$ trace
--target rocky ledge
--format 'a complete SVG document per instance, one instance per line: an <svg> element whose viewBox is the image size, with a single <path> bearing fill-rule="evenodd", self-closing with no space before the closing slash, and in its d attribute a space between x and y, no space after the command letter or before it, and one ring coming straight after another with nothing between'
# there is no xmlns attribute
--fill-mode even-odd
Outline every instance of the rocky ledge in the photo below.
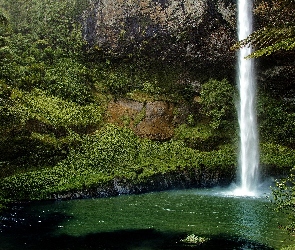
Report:
<svg viewBox="0 0 295 250"><path fill-rule="evenodd" d="M99 185L93 188L77 191L72 191L65 193L52 195L51 199L73 199L94 198L98 198L116 196L126 194L138 194L156 191L161 191L174 189L195 188L200 188L229 185L234 179L236 170L233 168L228 170L228 171L212 169L201 169L177 170L166 173L158 174L152 176L147 179L137 182L120 177L115 178L111 181L103 185Z"/></svg>

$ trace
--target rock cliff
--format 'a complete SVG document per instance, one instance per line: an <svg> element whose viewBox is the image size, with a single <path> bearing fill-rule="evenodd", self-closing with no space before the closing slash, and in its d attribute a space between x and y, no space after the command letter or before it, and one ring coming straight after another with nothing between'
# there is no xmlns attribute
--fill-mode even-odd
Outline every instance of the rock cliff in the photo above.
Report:
<svg viewBox="0 0 295 250"><path fill-rule="evenodd" d="M194 68L205 68L209 71L213 66L217 70L223 69L225 70L234 68L235 52L230 50L231 45L235 42L236 37L235 18L235 1L231 0L131 0L125 1L121 0L90 0L90 5L83 15L83 33L85 38L91 46L104 53L113 57L122 58L148 58L148 60L159 60L168 63L176 63L188 67L192 64Z"/></svg>

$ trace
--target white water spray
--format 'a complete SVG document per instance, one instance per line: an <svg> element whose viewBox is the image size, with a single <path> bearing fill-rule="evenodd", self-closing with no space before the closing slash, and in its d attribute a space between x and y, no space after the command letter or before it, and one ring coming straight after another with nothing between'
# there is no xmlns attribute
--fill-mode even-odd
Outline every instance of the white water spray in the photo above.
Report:
<svg viewBox="0 0 295 250"><path fill-rule="evenodd" d="M245 57L251 53L251 47L244 47L239 50L238 67L238 74L240 98L239 111L238 109L240 132L240 146L239 169L240 186L235 191L235 195L250 196L255 196L257 191L259 176L258 168L259 166L259 158L258 139L257 130L256 107L256 83L254 67L254 59L245 59ZM253 5L251 0L238 0L238 36L239 40L245 39L248 35L252 33L252 9Z"/></svg>

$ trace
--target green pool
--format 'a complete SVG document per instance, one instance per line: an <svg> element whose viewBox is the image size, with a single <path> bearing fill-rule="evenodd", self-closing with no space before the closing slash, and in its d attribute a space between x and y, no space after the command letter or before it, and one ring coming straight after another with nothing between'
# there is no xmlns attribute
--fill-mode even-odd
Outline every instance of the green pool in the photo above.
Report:
<svg viewBox="0 0 295 250"><path fill-rule="evenodd" d="M139 195L125 195L107 198L79 200L48 202L41 202L13 207L10 213L2 217L0 239L0 249L93 249L218 249L278 249L291 243L289 236L278 228L278 224L284 221L284 216L273 211L272 205L264 195L255 198L247 197L231 197L223 189L214 189L199 189L179 190L150 193Z"/></svg>

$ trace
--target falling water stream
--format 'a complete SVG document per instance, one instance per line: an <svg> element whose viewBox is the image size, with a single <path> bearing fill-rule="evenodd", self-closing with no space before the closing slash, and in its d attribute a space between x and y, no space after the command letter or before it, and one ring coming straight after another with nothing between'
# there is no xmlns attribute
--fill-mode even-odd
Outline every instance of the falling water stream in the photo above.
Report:
<svg viewBox="0 0 295 250"><path fill-rule="evenodd" d="M240 156L239 161L240 185L235 192L238 195L255 196L257 191L259 176L258 168L259 164L259 160L258 137L257 132L256 109L256 88L254 64L254 59L245 59L245 57L251 53L251 47L244 47L239 50L238 67L238 81L240 97L240 101L238 113L239 115L240 137ZM238 0L238 39L242 40L252 33L252 1L248 0Z"/></svg>

